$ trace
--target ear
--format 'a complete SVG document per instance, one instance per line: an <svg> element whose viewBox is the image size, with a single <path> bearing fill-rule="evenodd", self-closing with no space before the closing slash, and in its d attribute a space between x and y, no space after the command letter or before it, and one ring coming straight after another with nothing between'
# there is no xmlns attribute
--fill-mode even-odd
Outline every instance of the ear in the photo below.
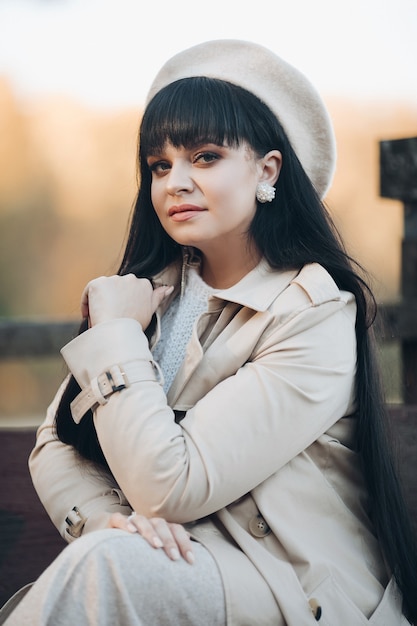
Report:
<svg viewBox="0 0 417 626"><path fill-rule="evenodd" d="M273 186L275 185L279 177L282 165L282 156L280 151L276 150L272 150L265 155L259 162L260 171L260 175L259 182L266 182Z"/></svg>

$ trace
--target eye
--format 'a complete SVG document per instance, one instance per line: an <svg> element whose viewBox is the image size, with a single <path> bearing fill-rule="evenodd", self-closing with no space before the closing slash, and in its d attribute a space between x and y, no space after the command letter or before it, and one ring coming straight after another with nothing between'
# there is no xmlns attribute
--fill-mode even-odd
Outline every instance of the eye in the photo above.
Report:
<svg viewBox="0 0 417 626"><path fill-rule="evenodd" d="M210 151L203 151L196 154L193 160L193 163L199 163L205 165L205 164L209 164L219 159L220 155L214 152Z"/></svg>
<svg viewBox="0 0 417 626"><path fill-rule="evenodd" d="M159 160L161 161L149 162L148 164L149 168L152 173L152 174L159 175L159 176L163 175L168 171L169 171L171 167L169 163L166 161Z"/></svg>

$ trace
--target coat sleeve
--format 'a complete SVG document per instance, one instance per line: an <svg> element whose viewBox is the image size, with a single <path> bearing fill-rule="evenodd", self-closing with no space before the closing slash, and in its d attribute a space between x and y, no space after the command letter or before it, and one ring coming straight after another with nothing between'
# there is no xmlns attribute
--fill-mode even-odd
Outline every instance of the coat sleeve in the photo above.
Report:
<svg viewBox="0 0 417 626"><path fill-rule="evenodd" d="M353 305L346 314L346 301L341 299L314 306L310 304L295 312L282 323L272 324L249 361L217 385L191 408L181 423L177 424L162 388L156 379L139 381L113 394L95 409L94 421L101 446L115 478L135 510L147 516L159 515L176 522L194 521L228 505L267 479L313 442L348 411L352 401L356 360ZM109 366L135 358L146 363L152 360L147 341L139 324L133 320L121 319L97 325L63 348L63 355L82 388L91 383Z"/></svg>
<svg viewBox="0 0 417 626"><path fill-rule="evenodd" d="M66 541L71 542L82 533L106 527L111 513L118 511L127 514L132 511L126 499L111 477L99 472L96 467L78 456L73 448L61 442L55 434L54 421L56 411L62 394L67 383L66 378L48 409L45 420L38 429L35 446L29 458L29 468L35 488L41 501L52 521ZM66 522L68 517L74 522L72 526ZM79 511L75 515L74 506Z"/></svg>

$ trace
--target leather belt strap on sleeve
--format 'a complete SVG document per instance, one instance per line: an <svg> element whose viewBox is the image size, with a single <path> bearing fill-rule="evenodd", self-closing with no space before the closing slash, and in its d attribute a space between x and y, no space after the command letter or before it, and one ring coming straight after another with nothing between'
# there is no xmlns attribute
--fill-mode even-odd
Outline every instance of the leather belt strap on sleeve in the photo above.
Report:
<svg viewBox="0 0 417 626"><path fill-rule="evenodd" d="M78 424L89 409L93 410L99 406L107 403L109 396L128 387L135 382L155 381L163 385L163 377L159 367L154 361L136 360L122 365L114 365L91 381L89 386L83 389L80 393L71 403L71 412L74 421Z"/></svg>

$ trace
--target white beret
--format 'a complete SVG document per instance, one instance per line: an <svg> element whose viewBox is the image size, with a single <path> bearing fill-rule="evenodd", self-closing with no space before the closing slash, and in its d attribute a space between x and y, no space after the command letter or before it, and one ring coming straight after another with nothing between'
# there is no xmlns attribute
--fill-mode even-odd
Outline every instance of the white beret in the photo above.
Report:
<svg viewBox="0 0 417 626"><path fill-rule="evenodd" d="M295 152L319 195L323 198L331 185L336 161L336 144L331 120L323 100L308 79L298 70L266 48L252 42L230 39L208 41L187 49L177 54L167 61L154 79L147 97L147 103L162 88L179 79L200 76L224 80L244 88L254 94L274 112L285 130Z"/></svg>

